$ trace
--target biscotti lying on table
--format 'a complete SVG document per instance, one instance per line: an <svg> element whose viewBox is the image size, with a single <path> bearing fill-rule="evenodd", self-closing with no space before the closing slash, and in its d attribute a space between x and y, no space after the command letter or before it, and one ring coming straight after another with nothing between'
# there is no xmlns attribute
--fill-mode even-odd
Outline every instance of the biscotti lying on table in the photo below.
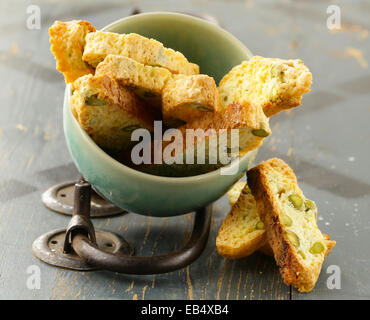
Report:
<svg viewBox="0 0 370 320"><path fill-rule="evenodd" d="M311 200L306 198L299 187L293 171L284 161L275 158L261 163L247 172L247 183L242 190L239 197L221 226L216 242L219 253L228 258L239 258L247 256L258 249L268 250L266 243L270 246L285 283L297 287L300 292L307 292L312 290L319 276L324 259L329 253L335 244L328 235L322 234L317 225L317 209L315 203Z"/></svg>

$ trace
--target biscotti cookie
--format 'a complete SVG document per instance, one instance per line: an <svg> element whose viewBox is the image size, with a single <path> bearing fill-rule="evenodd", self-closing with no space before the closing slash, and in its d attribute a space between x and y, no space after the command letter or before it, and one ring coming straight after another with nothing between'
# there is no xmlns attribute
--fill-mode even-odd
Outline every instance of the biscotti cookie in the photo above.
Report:
<svg viewBox="0 0 370 320"><path fill-rule="evenodd" d="M160 67L155 67L142 64L132 59L123 56L113 55L108 55L98 66L95 73L98 77L104 75L116 80L121 84L128 87L135 92L138 96L159 108L161 105L161 98L162 90L166 83L170 80L172 76L171 72L164 68Z"/></svg>
<svg viewBox="0 0 370 320"><path fill-rule="evenodd" d="M92 138L97 144L103 148L114 151L118 151L125 150L132 146L131 137L132 131L139 128L144 128L153 132L153 123L156 116L144 102L128 89L120 85L117 81L113 80L106 76L98 76L86 75L76 80L72 85L72 89L73 93L70 100L71 111L82 127Z"/></svg>
<svg viewBox="0 0 370 320"><path fill-rule="evenodd" d="M177 127L196 119L204 116L204 113L215 112L219 111L222 107L218 90L215 82L213 78L206 75L194 75L190 76L182 75L177 75L167 82L163 89L162 96L162 112L164 124L168 127L172 128Z"/></svg>
<svg viewBox="0 0 370 320"><path fill-rule="evenodd" d="M153 39L150 39L134 33L128 34L122 34L98 31L87 21L80 21L74 20L68 22L56 21L49 30L51 46L51 50L57 61L57 68L65 77L66 83L71 83L79 77L87 74L94 73L94 69L110 54L125 56L145 65L162 67L168 69L171 73L191 75L199 74L199 66L193 63L189 62L183 54L170 48L165 48L163 44Z"/></svg>
<svg viewBox="0 0 370 320"><path fill-rule="evenodd" d="M261 244L256 243L255 238L250 236L249 232L244 232L242 237L240 238L239 242L232 242L233 236L227 238L231 241L224 240L223 248L228 248L229 258L233 259L238 257L233 257L229 252L237 252L239 257L245 257L253 253L250 249L253 245L254 248L258 247L258 251L262 252L264 254L269 256L273 256L273 252L266 239L265 234L263 234L263 237L259 237ZM247 225L251 223L249 219L253 220L256 219L256 214L258 215L257 211L255 210L256 206L249 206L252 210L245 214L245 210L239 210L245 206L240 204L238 209L234 210L232 209L226 217L223 223L222 226L226 223L231 232L235 225L236 229L240 228L239 223ZM244 181L242 182L237 182L228 192L228 198L231 209L235 205L241 196L242 191L246 186L250 190ZM247 197L249 202L255 202L254 198ZM242 243L246 250L241 250L239 244ZM225 233L223 231L220 236L224 239L225 239L223 235ZM243 227L243 230L246 231L247 229ZM249 239L252 243L248 244ZM233 217L229 217L231 213ZM227 220L229 222L224 222Z"/></svg>
<svg viewBox="0 0 370 320"><path fill-rule="evenodd" d="M176 139L173 141L165 141L159 146L160 150L158 153L162 155L162 164L152 165L141 167L140 170L150 173L168 176L189 176L209 172L229 163L233 159L255 149L261 145L263 141L271 132L268 121L262 110L260 110L253 105L247 104L243 106L239 104L232 104L218 112L210 113L205 113L203 117L195 120L177 128L174 133L176 133ZM232 134L239 138L239 147L232 145ZM157 147L153 141L153 155ZM227 149L220 152L220 145ZM224 157L222 161L220 157Z"/></svg>
<svg viewBox="0 0 370 320"><path fill-rule="evenodd" d="M189 62L183 54L170 48L165 48L162 43L153 39L150 39L134 33L128 34L122 34L98 31L87 35L86 40L86 44L83 56L83 59L91 65L95 67L110 54L124 56L146 65L163 67L176 74L182 74L191 75L199 73L199 66Z"/></svg>
<svg viewBox="0 0 370 320"><path fill-rule="evenodd" d="M254 105L248 104L242 106L238 104L231 104L219 112L209 113L205 113L203 117L194 120L178 128L182 134L183 138L182 144L185 156L187 149L194 150L195 155L197 148L205 147L206 155L210 154L210 147L214 138L218 151L218 145L222 139L222 136L227 136L227 149L228 154L239 156L244 154L259 147L265 138L271 134L268 120L263 113L263 111ZM185 139L188 130L198 130L205 133L214 131L214 134L204 135L199 139ZM238 129L239 145L238 150L234 150L232 145L230 144L231 130ZM196 158L194 163L197 163Z"/></svg>
<svg viewBox="0 0 370 320"><path fill-rule="evenodd" d="M257 105L263 108L265 114L269 117L283 110L289 109L300 105L303 94L309 92L312 81L312 75L302 61L297 59L293 60L266 58L255 56L250 61L245 61L241 64L233 68L228 74L224 76L219 85L219 90L222 101L225 106L234 102L239 102L248 101Z"/></svg>
<svg viewBox="0 0 370 320"><path fill-rule="evenodd" d="M229 202L231 209L235 205L241 195L243 189L246 187L250 190L244 181L242 182L237 182L227 193ZM259 239L261 239L261 245L255 245L255 247L259 246L258 250L264 254L269 256L273 256L272 250L267 241L265 235ZM232 210L235 217L228 221L235 223L236 228L238 228L239 221L245 216L244 210ZM245 243L245 247L249 249L238 254L242 257L246 256L243 254L247 253L247 255L251 254L249 248L252 247L248 244L247 239L253 239L248 236L248 232L244 233L245 237L240 240ZM235 250L239 250L236 246L238 245L237 241L235 244L229 242L225 245ZM255 215L258 214L256 210L255 212L250 212L246 215L251 219L255 219ZM247 219L242 221L242 223L248 224L251 222ZM223 225L227 219L231 219L229 218L230 212L226 217L223 223ZM250 198L247 200L255 202L254 198ZM232 228L232 226L229 222L228 226ZM243 209L243 205L240 205L239 208L242 207ZM252 208L256 208L253 205Z"/></svg>
<svg viewBox="0 0 370 320"><path fill-rule="evenodd" d="M317 210L315 203L305 197L298 185L293 171L284 161L274 158L260 164L247 172L247 181L257 204L258 213L265 226L267 239L274 253L275 259L286 284L296 286L300 292L308 292L313 289L319 276L324 258L334 245L335 241L327 240L318 228L316 220Z"/></svg>
<svg viewBox="0 0 370 320"><path fill-rule="evenodd" d="M219 230L216 240L217 249L220 255L230 259L235 259L245 257L253 253L264 245L267 241L265 235L264 224L260 219L257 210L256 202L248 186L249 185L244 185L239 197L226 217Z"/></svg>
<svg viewBox="0 0 370 320"><path fill-rule="evenodd" d="M94 69L85 62L82 59L85 43L85 36L90 33L95 31L95 29L88 21L73 21L67 22L55 21L53 25L49 29L50 40L51 46L51 50L55 57L57 62L56 66L57 70L64 74L66 84L72 82L81 76L88 74L93 73Z"/></svg>

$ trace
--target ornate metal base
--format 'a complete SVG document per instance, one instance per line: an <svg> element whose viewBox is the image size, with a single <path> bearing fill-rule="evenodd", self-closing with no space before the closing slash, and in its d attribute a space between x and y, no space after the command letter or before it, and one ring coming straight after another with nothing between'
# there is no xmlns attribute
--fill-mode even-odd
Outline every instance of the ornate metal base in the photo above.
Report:
<svg viewBox="0 0 370 320"><path fill-rule="evenodd" d="M61 229L53 230L41 236L34 241L32 248L34 254L37 258L46 263L55 266L63 268L81 271L98 270L97 266L89 265L72 250L69 254L64 252L64 244L66 233L66 228ZM132 255L134 252L134 248L124 239L120 236L114 233L108 231L97 229L96 232L96 239L97 245L105 251L114 254Z"/></svg>
<svg viewBox="0 0 370 320"><path fill-rule="evenodd" d="M46 207L50 209L55 212L70 216L72 216L73 212L74 193L76 181L68 181L56 185L52 187L45 191L42 195L42 201ZM112 216L121 214L127 212L120 208L115 206L101 197L92 189L91 196L91 210L90 212L91 218L98 218Z"/></svg>
<svg viewBox="0 0 370 320"><path fill-rule="evenodd" d="M129 274L153 274L170 272L185 267L197 259L203 251L207 242L210 228L212 209L212 204L197 211L192 232L190 239L183 248L173 253L156 256L132 256L134 249L126 240L114 233L101 230L95 230L90 218L90 210L92 190L89 183L81 179L74 187L74 199L72 208L73 214L67 228L51 231L39 237L33 244L33 252L36 257L49 264L60 267L76 270L94 270L98 269ZM62 188L55 188L54 194L61 196Z"/></svg>

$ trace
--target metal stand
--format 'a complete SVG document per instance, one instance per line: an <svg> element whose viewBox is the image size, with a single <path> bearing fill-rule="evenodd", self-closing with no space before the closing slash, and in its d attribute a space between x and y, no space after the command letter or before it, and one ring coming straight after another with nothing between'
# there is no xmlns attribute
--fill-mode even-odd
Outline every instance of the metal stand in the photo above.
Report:
<svg viewBox="0 0 370 320"><path fill-rule="evenodd" d="M212 204L197 211L191 236L189 240L183 248L173 253L156 256L132 256L134 249L126 240L114 233L102 230L95 230L90 218L91 200L91 185L82 179L74 187L74 198L73 215L66 229L60 229L49 232L39 237L33 244L33 252L36 257L49 264L60 267L76 270L94 270L99 269L128 274L154 274L170 272L185 267L197 259L203 251L207 242L210 228L212 209Z"/></svg>
<svg viewBox="0 0 370 320"><path fill-rule="evenodd" d="M73 250L68 253L64 253L64 245L66 234L66 229L64 228L51 231L41 236L34 241L32 248L34 255L41 260L51 265L63 268L74 270L82 271L97 270L99 267L88 264L76 254ZM99 247L104 248L104 250L113 254L119 254L132 255L134 252L134 248L124 239L118 235L108 231L96 229L96 242Z"/></svg>
<svg viewBox="0 0 370 320"><path fill-rule="evenodd" d="M45 206L55 212L63 214L63 215L72 216L73 212L73 208L75 187L76 181L68 181L56 185L52 187L45 191L42 195L42 201ZM90 214L91 218L99 218L113 216L125 213L127 212L120 208L115 206L109 202L104 199L99 195L92 189L91 196L91 205Z"/></svg>

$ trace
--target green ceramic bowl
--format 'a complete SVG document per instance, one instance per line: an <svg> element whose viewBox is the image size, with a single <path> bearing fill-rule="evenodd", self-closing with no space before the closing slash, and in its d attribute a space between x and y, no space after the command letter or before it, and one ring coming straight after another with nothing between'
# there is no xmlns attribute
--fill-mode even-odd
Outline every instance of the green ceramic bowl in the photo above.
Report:
<svg viewBox="0 0 370 320"><path fill-rule="evenodd" d="M256 150L244 155L237 164L235 160L231 165L236 167L235 173L231 175L222 175L220 169L204 174L190 177L178 178L170 178L151 175L134 170L120 163L99 148L73 117L69 107L70 89L67 85L64 103L64 130L69 150L77 167L86 180L92 184L97 192L114 204L122 208L139 214L163 217L184 214L198 209L211 203L227 192L230 187L242 176L246 169L250 166L256 155ZM189 60L198 64L202 72L214 77L217 82L234 66L244 60L248 60L252 55L248 49L238 40L226 31L214 25L202 20L191 16L173 13L147 13L128 17L113 23L102 30L120 33L138 33L159 40L166 46L182 52Z"/></svg>

